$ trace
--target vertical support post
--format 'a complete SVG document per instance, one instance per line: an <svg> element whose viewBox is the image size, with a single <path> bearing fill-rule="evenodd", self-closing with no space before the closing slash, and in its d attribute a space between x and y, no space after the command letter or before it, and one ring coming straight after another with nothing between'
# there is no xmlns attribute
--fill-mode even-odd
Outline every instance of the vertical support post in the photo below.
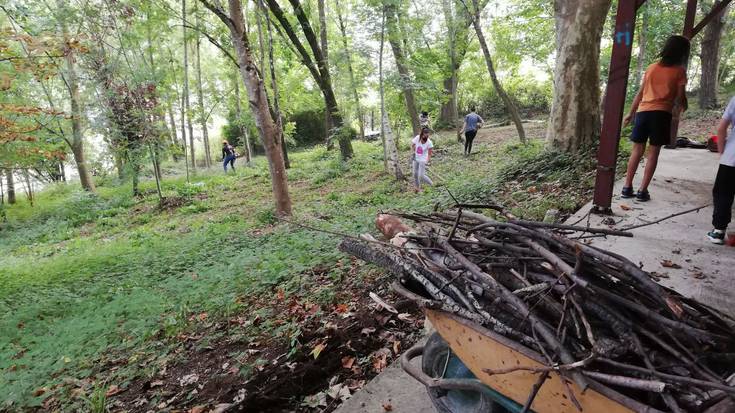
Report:
<svg viewBox="0 0 735 413"><path fill-rule="evenodd" d="M638 0L619 0L616 17L615 30L613 37L613 46L604 103L604 111L600 142L597 155L597 170L593 206L596 212L609 212L611 205L622 120L625 103L636 17L636 11L638 7Z"/></svg>

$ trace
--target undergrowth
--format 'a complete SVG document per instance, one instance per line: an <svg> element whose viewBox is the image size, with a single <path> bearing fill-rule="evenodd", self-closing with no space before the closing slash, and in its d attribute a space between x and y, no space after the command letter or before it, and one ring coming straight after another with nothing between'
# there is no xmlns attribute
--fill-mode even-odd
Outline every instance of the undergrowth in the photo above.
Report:
<svg viewBox="0 0 735 413"><path fill-rule="evenodd" d="M435 157L430 168L438 185L414 195L406 183L397 183L382 172L382 150L377 143L354 142L355 158L347 162L340 161L336 152L321 147L290 154L292 166L288 173L295 214L290 223L279 222L273 211L267 165L263 159L256 159L252 167L239 167L234 174L224 175L218 170L198 172L188 184L182 175L165 177L162 188L165 197L178 197L183 201L167 209L159 208L153 182L141 182L142 198L131 197L129 185L100 185L97 195L83 192L70 185L54 185L38 195L34 208L23 202L6 210L10 221L0 229L0 410L40 406L52 396L69 408L100 411L105 403L98 390L81 398L72 391L82 379L98 388L108 381L123 386L132 378L151 373L149 365L139 361L151 357L173 357L169 352L172 339L191 328L193 315L206 313L211 321L234 314L257 315L257 309L244 308L245 297L273 294L274 289L299 290L304 275L316 267L331 268L347 258L336 249L340 237L299 227L300 223L349 234L374 232L374 218L377 211L395 209L429 211L437 204L451 206L453 197L471 202L497 202L508 205L519 216L539 219L550 206L568 211L587 200L593 162L544 151L542 142L532 141L529 145L476 143L476 154L471 158L462 157L460 148L449 134L435 137ZM329 304L340 287L340 279L318 289L312 300ZM111 372L98 367L122 359L124 366ZM271 328L273 336L286 334L265 324L256 327L259 335ZM404 150L401 166L408 175L407 155Z"/></svg>

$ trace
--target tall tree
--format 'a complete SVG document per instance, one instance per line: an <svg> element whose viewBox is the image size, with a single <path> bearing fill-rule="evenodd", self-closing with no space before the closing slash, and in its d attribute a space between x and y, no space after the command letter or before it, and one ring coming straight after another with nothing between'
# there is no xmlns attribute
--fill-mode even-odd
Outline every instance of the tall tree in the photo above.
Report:
<svg viewBox="0 0 735 413"><path fill-rule="evenodd" d="M184 67L183 78L183 113L186 119L186 123L188 127L189 141L189 152L192 171L196 172L195 152L194 143L193 128L191 116L191 111L189 93L189 89L188 68L189 70L188 55L187 24L186 19L187 15L186 0L182 0L182 23L183 45L183 63ZM182 126L185 121L182 117Z"/></svg>
<svg viewBox="0 0 735 413"><path fill-rule="evenodd" d="M268 57L271 88L273 95L273 116L275 120L279 131L279 135L281 143L281 147L283 154L285 169L290 169L290 161L288 157L287 145L285 140L283 116L280 107L280 95L277 81L273 39L272 26L270 19L267 16L267 8L262 0L258 0L260 4L261 11L266 15L266 24L268 39ZM329 118L327 115L327 122L329 122Z"/></svg>
<svg viewBox="0 0 735 413"><path fill-rule="evenodd" d="M327 66L329 65L328 41L326 10L325 0L318 0L317 4L319 20L320 44L322 51L324 61ZM331 117L329 113L325 111L325 130L330 131L333 126L331 123Z"/></svg>
<svg viewBox="0 0 735 413"><path fill-rule="evenodd" d="M13 170L8 167L5 171L7 199L8 204L16 204L16 196L14 178L13 174Z"/></svg>
<svg viewBox="0 0 735 413"><path fill-rule="evenodd" d="M240 87L239 89L240 78L239 69L234 78L235 104L237 123L237 127L245 141L245 150L246 162L249 166L252 161L252 147L250 141L249 134L246 128L243 123L241 104Z"/></svg>
<svg viewBox="0 0 735 413"><path fill-rule="evenodd" d="M706 26L704 35L701 44L701 69L700 86L698 95L699 107L702 109L712 109L717 107L718 101L717 96L719 81L718 77L720 62L720 47L721 39L726 19L727 7Z"/></svg>
<svg viewBox="0 0 735 413"><path fill-rule="evenodd" d="M72 138L70 144L77 167L81 185L86 191L95 192L95 187L87 163L84 148L84 141L82 121L84 117L84 111L81 94L79 88L79 81L76 69L76 60L74 56L73 49L69 48L68 52L65 54L66 72L63 76L69 96L71 109ZM61 27L62 35L66 44L69 44L72 40L68 28L65 13L67 9L62 0L57 0L57 7L59 15L58 21Z"/></svg>
<svg viewBox="0 0 735 413"><path fill-rule="evenodd" d="M385 11L383 8L382 13L379 55L379 82L380 94L381 116L381 134L383 146L384 158L384 166L387 172L392 174L398 180L405 179L400 166L398 153L394 136L391 128L388 114L385 104L384 78L383 73L385 25L386 19Z"/></svg>
<svg viewBox="0 0 735 413"><path fill-rule="evenodd" d="M248 94L250 106L268 161L277 216L291 216L292 206L288 188L287 179L277 127L271 114L270 106L266 94L263 78L252 56L249 38L245 28L241 0L228 0L229 13L206 0L199 0L204 6L215 14L229 28L230 36L236 52L241 76Z"/></svg>
<svg viewBox="0 0 735 413"><path fill-rule="evenodd" d="M311 51L312 55L308 52L297 35L282 9L276 0L267 0L267 5L296 49L303 63L308 69L323 94L326 110L331 118L332 129L329 134L338 136L339 143L342 159L350 159L353 155L351 141L352 137L348 129L344 129L344 124L333 89L331 77L328 65L311 24L299 0L289 0Z"/></svg>
<svg viewBox="0 0 735 413"><path fill-rule="evenodd" d="M556 61L554 73L554 94L547 132L547 147L567 152L575 152L590 145L599 137L600 127L600 101L599 68L600 42L604 23L612 0L555 0L556 52Z"/></svg>
<svg viewBox="0 0 735 413"><path fill-rule="evenodd" d="M401 86L414 135L418 134L420 130L420 123L413 88L413 80L409 70L406 55L404 37L401 33L401 29L399 23L397 6L394 0L385 0L383 4L386 21L386 25L388 41L391 46L396 64L397 69L401 79Z"/></svg>
<svg viewBox="0 0 735 413"><path fill-rule="evenodd" d="M364 117L357 85L355 78L352 60L352 49L349 47L346 28L342 14L339 0L335 0L336 10L343 46L343 52L345 56L350 82L350 86L355 104L357 121L358 121L360 137L363 139L365 138L365 132Z"/></svg>
<svg viewBox="0 0 735 413"><path fill-rule="evenodd" d="M501 98L508 113L516 127L519 138L522 143L526 143L525 133L519 113L516 106L507 93L500 82L495 71L493 61L483 33L481 28L480 17L481 11L478 0L473 0L474 14L472 21L485 59L486 64L491 80L496 91Z"/></svg>
<svg viewBox="0 0 735 413"><path fill-rule="evenodd" d="M207 168L210 168L212 163L211 155L211 151L208 133L207 120L204 107L204 98L202 77L200 51L201 47L201 36L197 35L195 44L196 64L197 92L198 108L200 124L202 131L202 138L205 151L205 163ZM196 9L195 10L196 27L200 27L199 15Z"/></svg>
<svg viewBox="0 0 735 413"><path fill-rule="evenodd" d="M457 129L457 138L460 142L462 139L458 123L459 116L458 109L458 80L459 70L466 54L469 43L469 29L472 24L472 15L466 7L457 7L456 0L442 0L445 24L447 29L448 63L444 69L445 75L443 82L443 87L445 99L442 103L439 118L439 123L452 126ZM478 8L482 9L487 0L482 0Z"/></svg>

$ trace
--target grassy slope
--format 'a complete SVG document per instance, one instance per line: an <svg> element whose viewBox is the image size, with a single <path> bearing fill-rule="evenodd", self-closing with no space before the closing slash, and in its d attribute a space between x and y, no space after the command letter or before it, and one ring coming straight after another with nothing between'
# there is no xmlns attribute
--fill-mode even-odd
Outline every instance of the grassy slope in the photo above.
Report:
<svg viewBox="0 0 735 413"><path fill-rule="evenodd" d="M344 258L337 250L338 237L285 224L274 225L266 164L261 158L253 168L238 168L237 174L225 176L217 171L196 176L190 186L180 178L167 178L164 184L166 195L190 197L190 204L171 211L157 211L155 194L140 200L130 199L128 187L100 187L98 198L86 195L71 187L56 187L41 193L34 208L21 204L8 210L10 221L0 232L0 408L39 405L48 394L33 397L34 389L51 386L69 378L82 379L96 372L94 367L115 357L141 358L165 349L163 337L172 337L186 329L191 315L207 311L210 318L238 313L252 314L252 309L241 308L239 297L273 291L275 285L288 291L298 288L299 275L318 265L331 265ZM395 208L430 209L437 201L448 206L450 198L442 188L432 188L417 196L382 173L381 148L375 143L355 142L356 157L346 165L335 159L337 154L320 148L293 154L289 176L296 221L347 233L374 232L373 222L376 211ZM459 199L478 201L498 199L510 205L521 216L540 219L548 206L574 210L588 193L590 177L578 178L580 191L568 191L568 174L580 167L566 159L555 173L547 172L549 159L536 157L542 146L537 142L524 149L514 145L476 143L477 152L471 160L460 157L461 149L448 138L437 137L433 169ZM339 285L335 284L322 288L314 299L327 304ZM117 373L124 378L142 372L125 370ZM535 174L521 177L530 164ZM142 189L153 189L152 183L146 182ZM500 179L512 181L500 186Z"/></svg>

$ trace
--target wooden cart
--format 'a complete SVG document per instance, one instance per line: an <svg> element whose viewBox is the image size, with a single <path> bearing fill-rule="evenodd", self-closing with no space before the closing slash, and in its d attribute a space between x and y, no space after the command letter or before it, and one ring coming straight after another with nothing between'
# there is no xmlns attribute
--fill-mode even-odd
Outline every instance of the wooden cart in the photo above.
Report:
<svg viewBox="0 0 735 413"><path fill-rule="evenodd" d="M486 368L499 369L515 366L544 366L542 355L477 324L449 313L425 308L425 314L436 330L425 345L416 346L404 353L401 359L402 368L410 375L425 385L439 413L477 413L484 412L499 413L503 412L520 413L539 375L528 371L517 371L505 374L490 375L482 371ZM584 412L604 413L663 412L624 395L591 379L589 388L583 393L572 381L569 385ZM577 409L567 396L559 375L552 373L540 389L531 406L532 411L538 413L579 413ZM719 404L704 413L733 412L731 405L723 406ZM418 366L410 361L422 355L422 366Z"/></svg>

